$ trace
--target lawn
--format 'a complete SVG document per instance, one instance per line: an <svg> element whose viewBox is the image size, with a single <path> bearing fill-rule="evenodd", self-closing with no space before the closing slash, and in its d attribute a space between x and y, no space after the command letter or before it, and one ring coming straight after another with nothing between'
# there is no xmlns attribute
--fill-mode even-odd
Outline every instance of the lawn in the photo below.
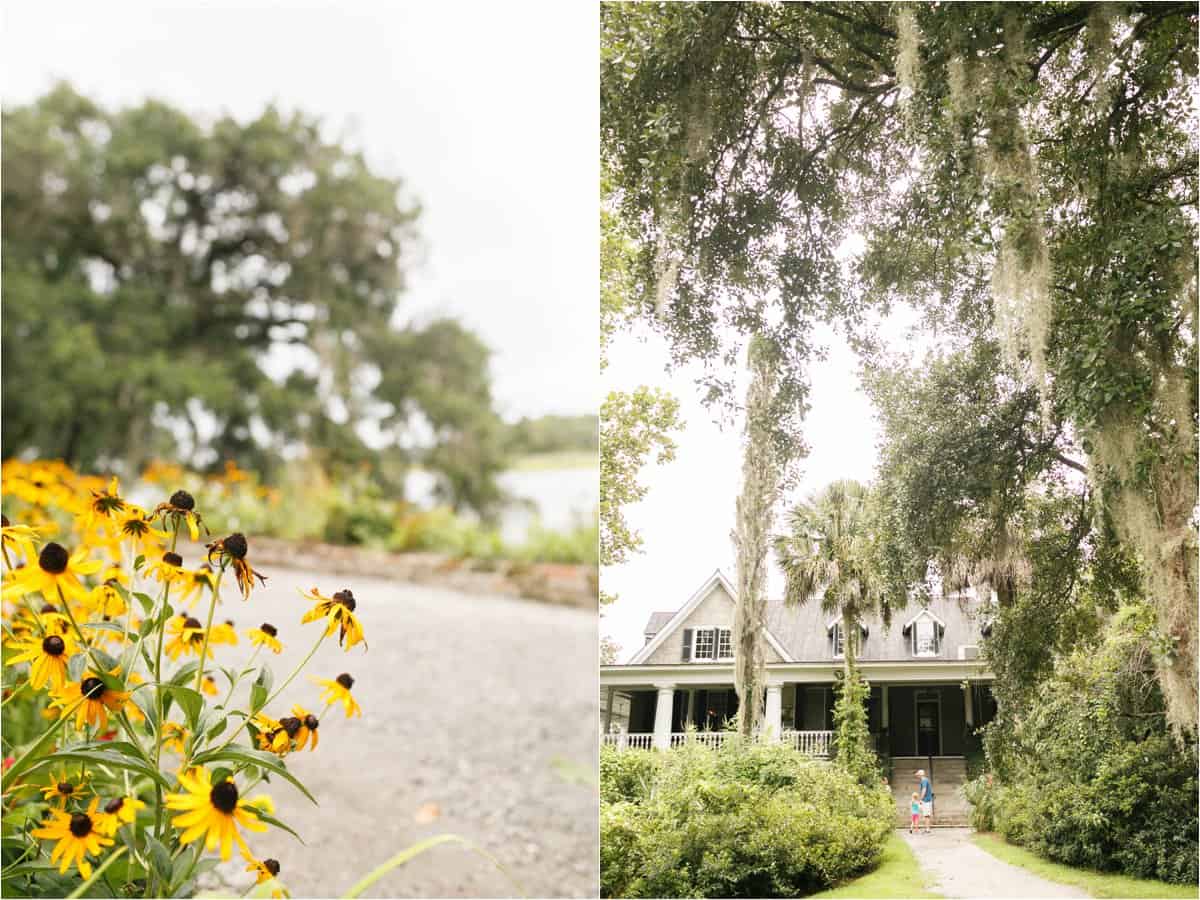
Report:
<svg viewBox="0 0 1200 900"><path fill-rule="evenodd" d="M937 898L941 896L928 890L926 881L910 848L897 832L893 832L885 845L880 863L874 870L858 878L848 881L837 887L812 895L817 898L898 898Z"/></svg>
<svg viewBox="0 0 1200 900"><path fill-rule="evenodd" d="M1048 880L1081 888L1096 898L1198 898L1198 887L1193 885L1181 885L1072 867L1047 860L1026 849L1010 844L997 834L979 833L972 836L973 843L1000 860L1023 868Z"/></svg>

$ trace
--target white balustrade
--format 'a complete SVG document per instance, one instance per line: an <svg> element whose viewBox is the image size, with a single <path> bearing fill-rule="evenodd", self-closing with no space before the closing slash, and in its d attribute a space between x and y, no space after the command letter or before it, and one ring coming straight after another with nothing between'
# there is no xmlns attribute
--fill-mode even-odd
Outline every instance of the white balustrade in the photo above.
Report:
<svg viewBox="0 0 1200 900"><path fill-rule="evenodd" d="M833 731L800 731L788 730L783 733L782 741L797 751L813 757L830 757ZM669 737L669 747L678 747L688 743L696 743L714 750L736 733L723 731L672 732ZM624 749L651 749L654 745L654 733L614 733L602 735L602 743Z"/></svg>
<svg viewBox="0 0 1200 900"><path fill-rule="evenodd" d="M829 757L833 735L833 731L785 731L782 739L798 751L807 755L817 757Z"/></svg>

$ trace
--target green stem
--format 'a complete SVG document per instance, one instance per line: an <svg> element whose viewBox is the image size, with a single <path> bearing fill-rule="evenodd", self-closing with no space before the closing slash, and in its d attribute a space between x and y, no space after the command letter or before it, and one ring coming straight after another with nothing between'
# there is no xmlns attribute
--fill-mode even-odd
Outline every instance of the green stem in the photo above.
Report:
<svg viewBox="0 0 1200 900"><path fill-rule="evenodd" d="M105 871L108 867L125 853L128 848L125 846L121 846L112 853L93 871L92 875L67 896L66 900L74 900L83 896L86 892Z"/></svg>
<svg viewBox="0 0 1200 900"><path fill-rule="evenodd" d="M30 759L38 754L49 742L51 738L70 719L70 714L74 712L83 701L82 697L61 713L59 718L26 750L0 778L0 791L5 791L17 776L29 768L36 759Z"/></svg>
<svg viewBox="0 0 1200 900"><path fill-rule="evenodd" d="M492 855L468 840L453 834L442 834L423 840L403 850L370 872L344 894L343 898L356 898L389 872L407 863L417 856L441 844L452 843L460 844L491 862L512 884L521 896L526 896L524 890L511 873Z"/></svg>
<svg viewBox="0 0 1200 900"><path fill-rule="evenodd" d="M236 688L240 683L244 674L250 670L259 653L262 649L263 644L257 644L254 651L249 659L239 672L237 678L233 680L226 696L220 705L221 708L227 708Z"/></svg>
<svg viewBox="0 0 1200 900"><path fill-rule="evenodd" d="M155 707L156 711L155 732L154 764L156 771L161 769L162 730L163 726L163 694L161 674L162 662L163 637L165 629L165 620L158 623L157 645L154 678L156 682L155 693ZM161 785L156 782L155 828L154 833L156 840L161 840L163 821L163 794ZM156 618L161 616L167 606L171 584L169 579L164 586L161 610ZM180 528L180 523L177 517L171 543L171 551L175 552ZM147 889L149 890L154 879L147 878Z"/></svg>
<svg viewBox="0 0 1200 900"><path fill-rule="evenodd" d="M196 675L195 691L201 694L203 673L209 645L210 635L215 608L218 600L220 587L226 565L222 564L212 589L209 609L204 634L204 638Z"/></svg>

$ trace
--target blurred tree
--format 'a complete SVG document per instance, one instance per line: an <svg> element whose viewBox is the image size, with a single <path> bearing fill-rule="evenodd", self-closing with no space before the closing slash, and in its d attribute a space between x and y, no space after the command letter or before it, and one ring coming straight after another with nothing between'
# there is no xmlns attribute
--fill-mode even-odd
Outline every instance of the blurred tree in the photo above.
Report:
<svg viewBox="0 0 1200 900"><path fill-rule="evenodd" d="M444 492L457 504L485 510L499 497L493 476L503 462L488 384L486 348L457 322L437 321L422 327L396 328L395 317L419 212L398 181L372 172L362 154L324 138L317 118L270 108L246 124L226 117L207 125L158 100L115 111L101 107L63 83L30 105L10 108L3 114L3 436L5 453L36 452L89 468L124 463L133 470L153 455L171 452L200 467L229 457L269 473L284 450L303 444L331 466L402 464L418 456L445 476ZM360 427L375 420L393 440L382 454L366 445ZM432 425L433 448L417 453L406 439L418 421Z"/></svg>

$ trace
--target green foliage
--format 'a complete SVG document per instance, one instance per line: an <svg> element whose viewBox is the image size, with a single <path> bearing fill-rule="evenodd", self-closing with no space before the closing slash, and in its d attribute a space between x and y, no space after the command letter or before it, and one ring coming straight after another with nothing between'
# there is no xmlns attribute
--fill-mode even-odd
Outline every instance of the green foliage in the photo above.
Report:
<svg viewBox="0 0 1200 900"><path fill-rule="evenodd" d="M877 864L892 827L894 812L891 796L877 786L865 787L835 765L815 762L780 744L749 744L731 737L718 751L695 745L672 749L653 765L611 763L601 771L601 895L608 897L749 897L802 895L830 885ZM641 780L652 768L653 782L648 792L641 788ZM650 755L626 750L622 755Z"/></svg>
<svg viewBox="0 0 1200 900"><path fill-rule="evenodd" d="M833 710L835 758L838 764L864 785L878 784L881 776L881 767L871 746L867 710L867 700L870 694L870 686L861 677L855 666L849 676L839 679L836 686L837 696Z"/></svg>
<svg viewBox="0 0 1200 900"><path fill-rule="evenodd" d="M966 785L966 796L973 805L973 825L982 830L991 830L1048 858L1073 865L1178 883L1197 882L1197 757L1194 743L1180 747L1167 732L1162 697L1148 665L1154 639L1153 614L1144 605L1123 606L1108 624L1101 640L1086 644L1062 660L1038 688L1024 716L1013 729L1004 777L990 772Z"/></svg>
<svg viewBox="0 0 1200 900"><path fill-rule="evenodd" d="M505 449L510 456L515 457L561 453L575 451L596 453L598 444L598 421L595 415L564 416L549 414L537 417L525 417L505 427Z"/></svg>
<svg viewBox="0 0 1200 900"><path fill-rule="evenodd" d="M438 488L449 505L491 514L500 499L494 476L504 467L503 427L492 407L487 347L453 319L393 328L419 213L398 180L371 171L362 154L324 138L322 122L302 113L285 115L272 106L245 124L227 116L207 125L158 100L123 109L107 109L62 84L29 105L8 107L4 111L3 336L4 452L60 457L85 469L121 459L135 472L152 456L188 456L198 468L229 458L270 476L297 444L305 445L333 473L371 464L375 479L387 486L386 469L420 461L441 475ZM358 429L369 421L387 441L382 452L365 445ZM416 426L432 430L431 444L412 447Z"/></svg>
<svg viewBox="0 0 1200 900"><path fill-rule="evenodd" d="M622 751L611 745L602 746L600 758L600 796L605 803L618 803L622 801L641 803L648 800L659 769L660 754Z"/></svg>

